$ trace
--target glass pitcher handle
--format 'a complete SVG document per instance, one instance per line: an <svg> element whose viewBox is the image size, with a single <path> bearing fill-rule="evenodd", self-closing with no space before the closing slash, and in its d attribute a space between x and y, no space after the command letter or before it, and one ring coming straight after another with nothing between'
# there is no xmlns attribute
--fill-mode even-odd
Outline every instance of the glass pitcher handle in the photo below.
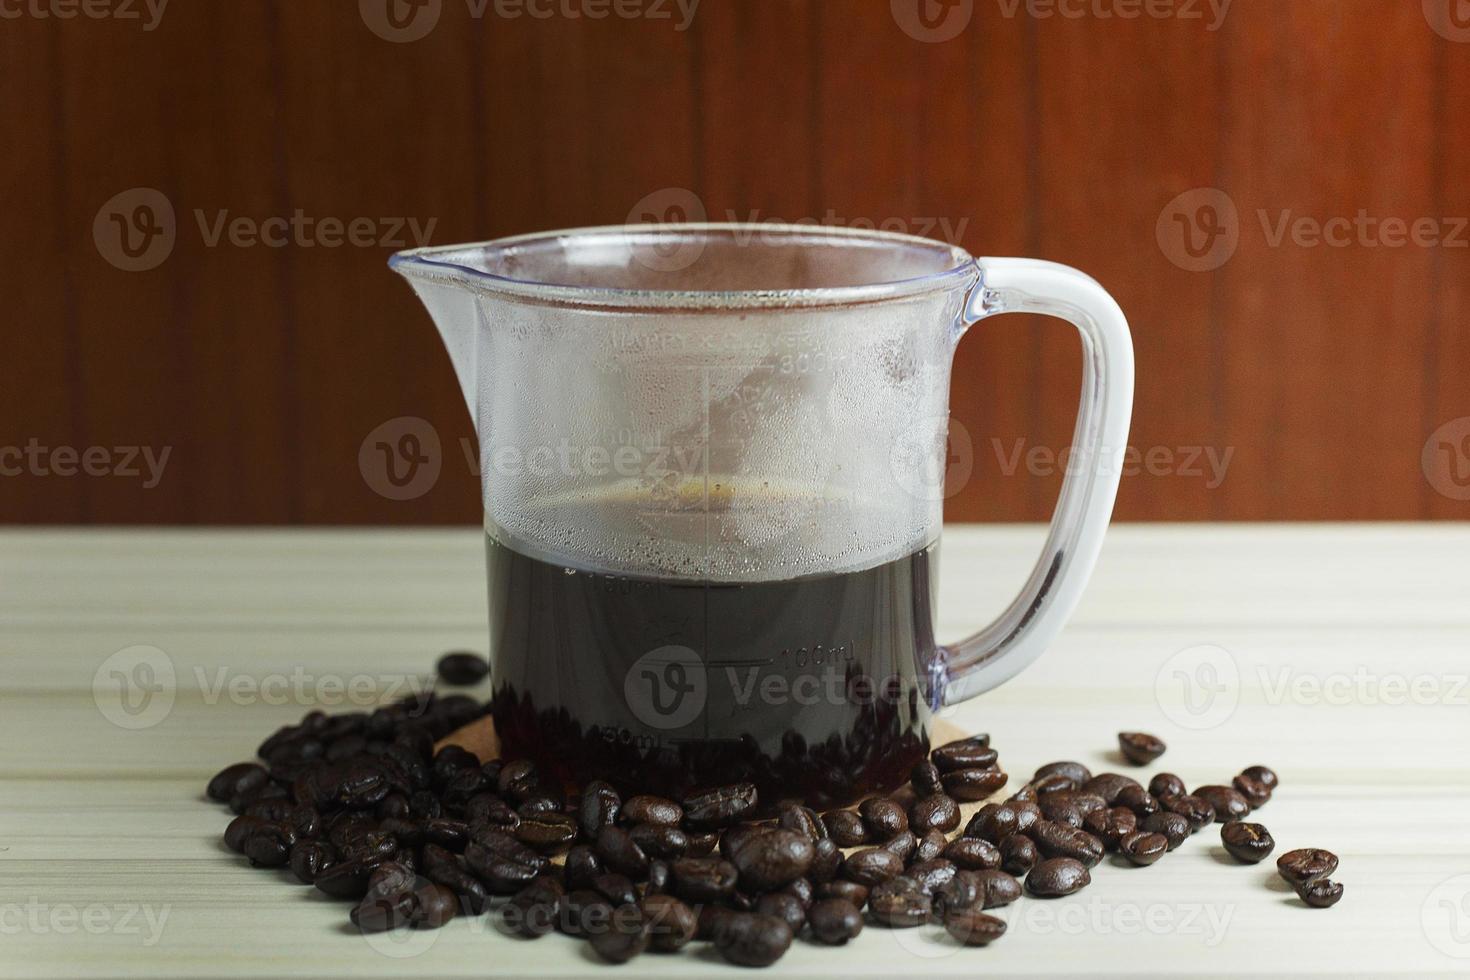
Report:
<svg viewBox="0 0 1470 980"><path fill-rule="evenodd" d="M1043 551L1020 594L993 623L967 639L947 647L938 665L943 704L954 704L995 687L1027 666L1051 643L1077 605L1098 556L1116 496L1128 434L1134 386L1134 357L1128 324L1118 304L1095 280L1072 268L1051 262L1013 258L983 258L975 260L980 276L969 298L965 319L967 325L997 314L1020 312L1045 314L1068 320L1080 330L1083 353L1082 389L1071 457Z"/></svg>

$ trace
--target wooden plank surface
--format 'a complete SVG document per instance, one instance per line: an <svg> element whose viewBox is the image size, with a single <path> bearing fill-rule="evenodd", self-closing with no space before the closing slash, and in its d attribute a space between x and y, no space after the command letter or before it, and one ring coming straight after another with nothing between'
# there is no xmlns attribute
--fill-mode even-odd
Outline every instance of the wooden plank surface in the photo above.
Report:
<svg viewBox="0 0 1470 980"><path fill-rule="evenodd" d="M1046 760L1077 757L1097 770L1119 767L1112 741L1120 727L1154 731L1171 744L1160 764L1192 784L1225 780L1248 763L1273 765L1284 783L1261 817L1284 848L1324 845L1341 855L1346 898L1328 912L1302 908L1265 867L1233 866L1209 828L1150 870L1100 865L1091 888L1055 903L1024 899L1007 912L1010 934L987 950L960 950L926 930L901 933L871 927L846 951L797 944L779 966L781 976L1007 975L1463 975L1470 963L1470 772L1463 763L1470 689L1466 687L1468 526L1118 526L1076 619L1048 655L1010 684L950 713L951 723L991 731L1003 765L1020 779ZM533 944L502 936L486 918L370 944L345 928L345 908L281 877L247 869L217 842L226 813L201 799L202 784L221 765L248 756L265 732L315 706L340 706L340 684L359 679L368 700L419 685L442 649L484 645L483 569L478 532L31 531L0 533L0 976L601 976L582 944L554 936ZM1018 585L1042 537L1035 526L948 529L941 575L941 638L955 638L985 622ZM120 714L114 654L139 644L156 649L158 697L135 715ZM700 955L641 958L638 975L734 974L722 962Z"/></svg>

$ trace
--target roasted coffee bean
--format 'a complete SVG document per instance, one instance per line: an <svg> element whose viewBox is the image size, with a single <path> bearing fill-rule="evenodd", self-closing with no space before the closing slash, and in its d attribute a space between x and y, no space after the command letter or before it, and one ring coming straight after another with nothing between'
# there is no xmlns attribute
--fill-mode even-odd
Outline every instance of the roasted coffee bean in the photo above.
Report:
<svg viewBox="0 0 1470 980"><path fill-rule="evenodd" d="M1038 822L1044 818L1039 807L1034 801L1008 801L1005 805L1013 809L1016 815L1016 826L1017 832L1026 833Z"/></svg>
<svg viewBox="0 0 1470 980"><path fill-rule="evenodd" d="M1029 872L1041 858L1033 841L1027 836L1017 833L1009 836L1002 841L998 849L1001 869L1014 876L1022 876Z"/></svg>
<svg viewBox="0 0 1470 980"><path fill-rule="evenodd" d="M830 899L839 899L847 901L860 909L866 904L870 890L867 886L845 879L839 878L829 882L818 884L814 890L814 898L819 901Z"/></svg>
<svg viewBox="0 0 1470 980"><path fill-rule="evenodd" d="M480 683L488 676L490 669L488 661L481 655L467 651L454 651L442 655L435 666L440 682L453 686L472 686Z"/></svg>
<svg viewBox="0 0 1470 980"><path fill-rule="evenodd" d="M615 823L621 812L621 797L611 785L601 781L595 781L584 787L578 809L579 825L583 835L589 839L595 839L602 827Z"/></svg>
<svg viewBox="0 0 1470 980"><path fill-rule="evenodd" d="M842 851L829 837L815 842L813 846L813 859L807 875L815 884L833 880L839 873L843 859Z"/></svg>
<svg viewBox="0 0 1470 980"><path fill-rule="evenodd" d="M865 823L856 812L844 809L828 811L823 816L823 822L827 828L829 836L840 848L859 846L868 842L870 838Z"/></svg>
<svg viewBox="0 0 1470 980"><path fill-rule="evenodd" d="M1140 786L1130 786L1122 788L1115 801L1115 806L1124 807L1130 810L1138 817L1145 817L1161 810L1161 805L1151 793Z"/></svg>
<svg viewBox="0 0 1470 980"><path fill-rule="evenodd" d="M685 828L688 845L686 855L692 857L707 856L713 853L719 842L720 836L718 831L693 832Z"/></svg>
<svg viewBox="0 0 1470 980"><path fill-rule="evenodd" d="M781 828L803 834L814 842L827 837L827 830L820 816L814 811L804 806L794 804L782 808L777 822Z"/></svg>
<svg viewBox="0 0 1470 980"><path fill-rule="evenodd" d="M538 875L548 864L546 857L502 831L485 829L476 832L466 847L464 856L467 867L483 880L492 894L507 895L516 893Z"/></svg>
<svg viewBox="0 0 1470 980"><path fill-rule="evenodd" d="M1267 829L1261 824L1242 821L1232 821L1221 826L1221 838L1224 848L1231 856L1244 863L1253 864L1260 862L1274 850L1275 842Z"/></svg>
<svg viewBox="0 0 1470 980"><path fill-rule="evenodd" d="M1207 785L1196 788L1193 795L1207 802L1214 811L1216 822L1224 823L1241 819L1250 814L1251 807L1245 796L1231 787L1220 785Z"/></svg>
<svg viewBox="0 0 1470 980"><path fill-rule="evenodd" d="M423 821L423 841L457 853L462 852L469 839L469 828L466 822L445 818L430 818Z"/></svg>
<svg viewBox="0 0 1470 980"><path fill-rule="evenodd" d="M485 911L490 901L490 894L478 877L467 871L460 857L451 852L432 844L426 844L423 850L423 875L430 881L450 889L457 897L463 910L470 914L479 915Z"/></svg>
<svg viewBox="0 0 1470 980"><path fill-rule="evenodd" d="M280 823L262 823L254 829L244 842L243 853L250 861L252 866L270 868L283 867L288 863L291 851L297 840L296 834L290 826Z"/></svg>
<svg viewBox="0 0 1470 980"><path fill-rule="evenodd" d="M648 933L651 949L662 952L674 952L682 948L694 938L698 923L698 915L687 904L671 895L663 894L653 894L644 896L639 905L648 927Z"/></svg>
<svg viewBox="0 0 1470 980"><path fill-rule="evenodd" d="M845 858L841 872L842 876L870 888L903 872L904 861L896 853L881 847L872 847L852 853Z"/></svg>
<svg viewBox="0 0 1470 980"><path fill-rule="evenodd" d="M662 797L650 795L639 795L628 798L623 804L621 812L621 820L626 825L646 824L676 826L683 820L683 809L677 802Z"/></svg>
<svg viewBox="0 0 1470 980"><path fill-rule="evenodd" d="M920 837L913 857L913 861L928 861L941 857L945 848L948 844L948 840L943 831L935 828L924 832Z"/></svg>
<svg viewBox="0 0 1470 980"><path fill-rule="evenodd" d="M605 865L609 870L624 874L636 880L642 880L647 874L650 859L626 829L609 824L600 830L595 841L595 849Z"/></svg>
<svg viewBox="0 0 1470 980"><path fill-rule="evenodd" d="M563 801L557 796L544 794L543 789L539 788L521 802L517 808L518 814L523 817L541 814L561 814L565 811Z"/></svg>
<svg viewBox="0 0 1470 980"><path fill-rule="evenodd" d="M337 862L337 851L329 842L312 840L301 840L292 847L289 859L289 866L299 881L306 885L314 884L318 876Z"/></svg>
<svg viewBox="0 0 1470 980"><path fill-rule="evenodd" d="M958 827L960 819L960 810L955 800L940 793L923 797L915 802L908 814L908 825L916 833L923 833L932 829L937 829L943 832L951 831Z"/></svg>
<svg viewBox="0 0 1470 980"><path fill-rule="evenodd" d="M911 831L904 831L890 839L880 846L896 854L906 865L912 860L917 848L918 840Z"/></svg>
<svg viewBox="0 0 1470 980"><path fill-rule="evenodd" d="M269 775L265 768L257 764L246 762L229 766L218 773L209 782L206 789L207 798L216 802L227 803L233 798L247 795L265 786L269 781Z"/></svg>
<svg viewBox="0 0 1470 980"><path fill-rule="evenodd" d="M494 827L513 832L519 824L521 817L510 804L494 794L486 793L471 798L465 805L464 821L471 830L481 827ZM589 836L595 837L595 833Z"/></svg>
<svg viewBox="0 0 1470 980"><path fill-rule="evenodd" d="M1232 788L1244 796L1252 809L1259 808L1269 802L1271 797L1271 789L1260 781L1251 777L1241 774L1234 777L1232 781Z"/></svg>
<svg viewBox="0 0 1470 980"><path fill-rule="evenodd" d="M931 754L931 760L941 773L945 773L967 769L984 769L995 764L998 757L996 752L989 747L988 736L976 736L950 742L933 750Z"/></svg>
<svg viewBox="0 0 1470 980"><path fill-rule="evenodd" d="M552 877L540 878L514 895L502 910L502 919L511 930L520 935L533 938L548 934L557 927L558 909L566 893L561 883Z"/></svg>
<svg viewBox="0 0 1470 980"><path fill-rule="evenodd" d="M565 859L563 871L567 886L572 889L590 888L592 880L604 872L603 862L592 846L585 844L576 844L568 852Z"/></svg>
<svg viewBox="0 0 1470 980"><path fill-rule="evenodd" d="M230 799L228 806L233 813L240 814L252 805L264 801L274 799L288 799L293 798L293 794L277 782L268 782L263 785L253 787L242 791Z"/></svg>
<svg viewBox="0 0 1470 980"><path fill-rule="evenodd" d="M1137 782L1130 777L1116 773L1106 772L1095 775L1081 786L1081 794L1091 794L1101 797L1105 806L1113 806L1121 792L1129 786L1139 786Z"/></svg>
<svg viewBox="0 0 1470 980"><path fill-rule="evenodd" d="M594 891L578 889L567 893L561 900L554 918L555 926L569 936L592 936L606 931L611 923L613 908L602 895Z"/></svg>
<svg viewBox="0 0 1470 980"><path fill-rule="evenodd" d="M555 853L565 850L578 838L578 824L570 815L562 813L536 813L522 816L515 832L516 839L543 853Z"/></svg>
<svg viewBox="0 0 1470 980"><path fill-rule="evenodd" d="M963 802L971 802L985 799L1003 787L1009 778L1005 772L995 769L965 768L946 771L942 777L942 784L945 791L950 797Z"/></svg>
<svg viewBox="0 0 1470 980"><path fill-rule="evenodd" d="M732 856L732 862L738 870L740 887L757 892L775 890L806 874L814 858L814 847L810 839L799 833L782 829L774 829L757 834L744 841Z"/></svg>
<svg viewBox="0 0 1470 980"><path fill-rule="evenodd" d="M1169 849L1169 840L1163 834L1141 830L1129 833L1120 839L1117 850L1133 864L1140 866L1154 865Z"/></svg>
<svg viewBox="0 0 1470 980"><path fill-rule="evenodd" d="M999 867L1002 860L1002 852L993 844L987 840L971 837L960 837L948 843L944 849L941 856L955 864L959 868L967 870L976 870Z"/></svg>
<svg viewBox="0 0 1470 980"><path fill-rule="evenodd" d="M1028 834L1045 858L1072 858L1090 868L1101 861L1104 851L1103 843L1096 837L1085 831L1049 821L1041 821Z"/></svg>
<svg viewBox="0 0 1470 980"><path fill-rule="evenodd" d="M260 818L246 814L241 814L233 819L224 831L223 840L228 848L237 853L243 853L245 842L259 827L263 826L266 822Z"/></svg>
<svg viewBox="0 0 1470 980"><path fill-rule="evenodd" d="M1336 904L1343 895L1343 885L1325 877L1313 879L1298 886L1297 891L1298 895L1308 906L1316 908L1327 908Z"/></svg>
<svg viewBox="0 0 1470 980"><path fill-rule="evenodd" d="M798 897L782 892L773 892L762 895L757 901L754 910L757 914L774 916L785 921L794 935L799 933L806 921L805 907Z"/></svg>
<svg viewBox="0 0 1470 980"><path fill-rule="evenodd" d="M400 850L397 839L392 834L379 830L371 830L346 839L338 847L343 861L356 861L391 860L397 857Z"/></svg>
<svg viewBox="0 0 1470 980"><path fill-rule="evenodd" d="M911 785L905 784L889 794L886 798L898 805L906 812L910 809L918 797Z"/></svg>
<svg viewBox="0 0 1470 980"><path fill-rule="evenodd" d="M760 824L748 823L742 823L728 828L720 835L719 848L719 855L727 860L731 860L735 852L749 838L763 832L768 828Z"/></svg>
<svg viewBox="0 0 1470 980"><path fill-rule="evenodd" d="M980 871L972 872L979 887L981 907L986 909L1008 905L1017 900L1021 895L1022 888L1019 880L1009 873L998 869L989 869Z"/></svg>
<svg viewBox="0 0 1470 980"><path fill-rule="evenodd" d="M339 862L327 868L316 877L314 884L317 889L334 898L343 899L360 899L366 892L370 876L377 866L378 862L368 861Z"/></svg>
<svg viewBox="0 0 1470 980"><path fill-rule="evenodd" d="M830 898L817 901L811 906L807 916L813 938L819 943L826 945L844 945L862 931L862 915L860 909L851 902L840 898Z"/></svg>
<svg viewBox="0 0 1470 980"><path fill-rule="evenodd" d="M451 889L441 885L426 882L422 884L413 892L415 903L410 915L410 924L419 929L433 929L442 927L457 916L460 910L459 898Z"/></svg>
<svg viewBox="0 0 1470 980"><path fill-rule="evenodd" d="M1338 867L1338 858L1333 852L1315 848L1306 848L1289 851L1278 858L1277 869L1282 878L1295 887L1316 879L1330 876Z"/></svg>
<svg viewBox="0 0 1470 980"><path fill-rule="evenodd" d="M939 769L931 760L925 759L916 764L910 772L910 784L919 797L929 796L942 791Z"/></svg>
<svg viewBox="0 0 1470 980"><path fill-rule="evenodd" d="M894 877L872 888L867 906L875 922L890 928L908 928L922 925L931 918L932 910L930 897L923 893L914 881L905 877Z"/></svg>
<svg viewBox="0 0 1470 980"><path fill-rule="evenodd" d="M735 891L739 873L734 864L721 858L681 858L670 864L671 880L671 892L687 902L696 903L714 902L726 899Z"/></svg>
<svg viewBox="0 0 1470 980"><path fill-rule="evenodd" d="M1055 776L1062 776L1072 784L1071 789L1078 789L1092 778L1092 773L1087 767L1079 762L1071 761L1059 761L1046 764L1037 769L1033 777L1033 782L1038 783Z"/></svg>
<svg viewBox="0 0 1470 980"><path fill-rule="evenodd" d="M547 789L542 784L540 775L535 764L528 760L520 760L503 764L496 778L496 791L503 797L519 803Z"/></svg>
<svg viewBox="0 0 1470 980"><path fill-rule="evenodd" d="M759 802L756 787L751 783L739 783L694 794L683 801L685 825L695 831L724 828L753 814Z"/></svg>
<svg viewBox="0 0 1470 980"><path fill-rule="evenodd" d="M945 917L944 926L949 935L966 946L985 946L1005 933L1008 924L1002 919L971 909L963 909Z"/></svg>
<svg viewBox="0 0 1470 980"><path fill-rule="evenodd" d="M632 827L629 831L631 837L650 858L668 860L686 856L689 849L688 835L677 826L641 823Z"/></svg>
<svg viewBox="0 0 1470 980"><path fill-rule="evenodd" d="M1071 791L1059 791L1042 797L1039 805L1043 819L1080 829L1084 820L1084 814L1073 800L1075 794Z"/></svg>
<svg viewBox="0 0 1470 980"><path fill-rule="evenodd" d="M1120 841L1137 829L1138 819L1132 810L1122 806L1093 812L1085 818L1083 828L1101 841L1108 850L1117 849Z"/></svg>
<svg viewBox="0 0 1470 980"><path fill-rule="evenodd" d="M1197 831L1215 820L1214 808L1206 801L1195 795L1185 795L1177 797L1170 797L1160 800L1165 809L1183 816L1189 823L1191 831Z"/></svg>
<svg viewBox="0 0 1470 980"><path fill-rule="evenodd" d="M985 805L972 816L965 829L963 836L985 840L995 844L1019 830L1019 812L1014 804L1009 803L999 804L991 803ZM1077 819L1080 825L1080 814Z"/></svg>
<svg viewBox="0 0 1470 980"><path fill-rule="evenodd" d="M909 829L908 816L903 808L889 799L881 797L874 797L863 801L858 808L858 814L867 830L869 838L873 840L885 841Z"/></svg>
<svg viewBox="0 0 1470 980"><path fill-rule="evenodd" d="M603 959L612 963L625 963L644 951L650 944L648 925L637 905L628 904L613 908L608 928L589 934L589 946Z"/></svg>
<svg viewBox="0 0 1470 980"><path fill-rule="evenodd" d="M1118 742L1121 753L1130 763L1140 766L1148 765L1166 752L1166 744L1154 735L1140 732L1119 732Z"/></svg>
<svg viewBox="0 0 1470 980"><path fill-rule="evenodd" d="M731 915L721 919L716 929L715 947L727 961L736 965L755 967L768 966L780 959L790 946L793 938L792 933L786 922L778 917L748 913Z"/></svg>
<svg viewBox="0 0 1470 980"><path fill-rule="evenodd" d="M1270 792L1274 792L1279 782L1277 774L1268 767L1256 765L1248 767L1242 771L1241 775L1259 782Z"/></svg>
<svg viewBox="0 0 1470 980"><path fill-rule="evenodd" d="M1192 833L1192 828L1187 818L1179 813L1164 811L1144 817L1138 828L1143 831L1162 834L1168 842L1168 851L1176 848Z"/></svg>
<svg viewBox="0 0 1470 980"><path fill-rule="evenodd" d="M376 933L408 926L417 900L412 891L398 891L382 895L366 895L350 912L350 920L362 933Z"/></svg>
<svg viewBox="0 0 1470 980"><path fill-rule="evenodd" d="M659 859L651 859L650 861L648 877L643 887L643 895L665 894L669 892L669 884L671 875L669 862Z"/></svg>
<svg viewBox="0 0 1470 980"><path fill-rule="evenodd" d="M602 895L612 906L617 907L633 903L637 901L637 891L633 882L624 875L613 873L606 873L597 877L592 883L592 889Z"/></svg>
<svg viewBox="0 0 1470 980"><path fill-rule="evenodd" d="M1025 881L1026 890L1039 897L1057 897L1073 894L1090 883L1090 875L1087 867L1078 861L1067 857L1056 857L1040 861L1027 875Z"/></svg>
<svg viewBox="0 0 1470 980"><path fill-rule="evenodd" d="M1081 784L1061 772L1051 774L1029 782L1013 795L1012 801L1022 800L1037 801L1046 794L1057 792L1073 792L1079 788Z"/></svg>
<svg viewBox="0 0 1470 980"><path fill-rule="evenodd" d="M904 877L912 879L923 893L933 896L935 890L953 878L958 869L953 863L943 859L933 859L933 860L914 862L905 869Z"/></svg>
<svg viewBox="0 0 1470 980"><path fill-rule="evenodd" d="M967 908L979 908L983 905L984 889L978 874L972 871L961 870L934 892L932 902L935 913L942 917L954 911Z"/></svg>
<svg viewBox="0 0 1470 980"><path fill-rule="evenodd" d="M782 893L791 895L800 901L804 909L810 906L814 898L814 887L809 878L803 877L794 880L781 888Z"/></svg>
<svg viewBox="0 0 1470 980"><path fill-rule="evenodd" d="M1160 801L1167 797L1174 797L1187 795L1186 785L1180 777L1170 772L1159 772L1152 777L1147 788L1148 793Z"/></svg>

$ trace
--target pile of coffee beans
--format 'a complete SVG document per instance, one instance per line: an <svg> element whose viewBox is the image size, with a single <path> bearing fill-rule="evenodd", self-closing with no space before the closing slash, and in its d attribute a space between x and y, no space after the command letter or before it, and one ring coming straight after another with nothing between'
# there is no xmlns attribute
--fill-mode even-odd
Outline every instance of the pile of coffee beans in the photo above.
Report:
<svg viewBox="0 0 1470 980"><path fill-rule="evenodd" d="M1073 894L1091 883L1091 872L1110 851L1138 866L1152 865L1201 828L1219 819L1225 848L1243 862L1260 862L1275 846L1265 828L1241 819L1268 800L1278 781L1272 770L1252 766L1227 786L1201 786L1190 794L1178 776L1159 772L1147 784L1070 761L1048 763L1006 800L983 804L961 828L960 802L985 800L1009 781L986 734L934 748L900 790L821 814L795 801L767 803L748 782L710 788L675 801L595 780L574 793L526 760L480 759L462 747L435 743L485 713L482 704L462 695L423 694L374 711L329 716L317 711L271 735L259 748L260 761L232 765L210 780L206 794L237 814L224 833L225 843L260 868L288 868L302 883L353 904L350 920L365 932L407 927L438 928L458 915L497 914L507 930L529 938L556 932L585 939L602 959L620 964L648 950L667 954L694 942L710 943L729 963L758 967L777 962L799 935L821 945L844 945L868 924L894 929L938 925L961 944L983 946L1005 934L1006 922L986 911L1017 901L1024 892L1044 899ZM1327 907L1343 889L1328 879L1338 859L1314 848L1284 854L1277 867L1310 906Z"/></svg>

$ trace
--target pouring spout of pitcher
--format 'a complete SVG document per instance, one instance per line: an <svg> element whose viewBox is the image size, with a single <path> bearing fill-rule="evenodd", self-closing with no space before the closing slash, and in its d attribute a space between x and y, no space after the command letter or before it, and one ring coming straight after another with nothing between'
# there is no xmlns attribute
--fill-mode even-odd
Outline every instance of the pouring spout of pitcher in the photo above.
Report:
<svg viewBox="0 0 1470 980"><path fill-rule="evenodd" d="M471 270L435 257L435 249L416 249L396 253L389 258L389 267L407 279L430 315L449 354L472 421L477 420L481 343L481 300L471 286L475 273Z"/></svg>

